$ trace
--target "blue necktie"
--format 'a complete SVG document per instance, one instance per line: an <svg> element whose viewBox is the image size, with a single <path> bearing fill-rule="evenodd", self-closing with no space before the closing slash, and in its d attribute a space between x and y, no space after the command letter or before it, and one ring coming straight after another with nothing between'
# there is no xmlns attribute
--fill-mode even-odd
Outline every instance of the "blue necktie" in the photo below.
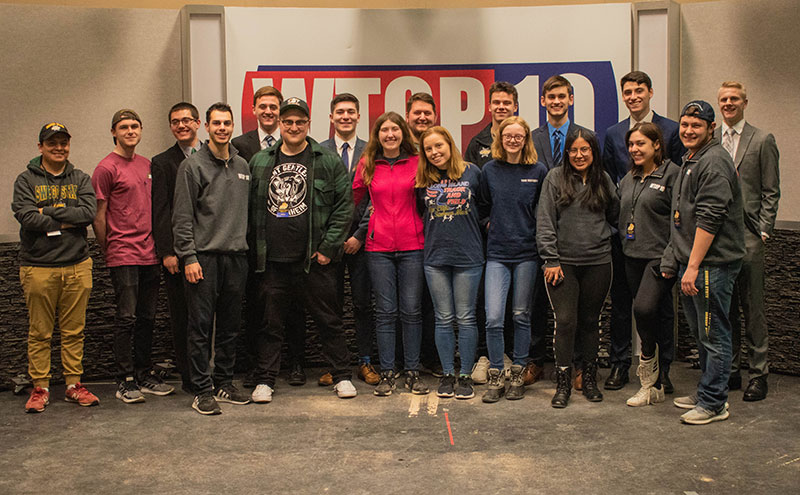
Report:
<svg viewBox="0 0 800 495"><path fill-rule="evenodd" d="M265 139L267 148L271 147L274 144L275 140L273 136L272 135L268 135Z"/></svg>
<svg viewBox="0 0 800 495"><path fill-rule="evenodd" d="M342 146L342 153L341 157L346 169L350 172L350 160L348 151L349 147L349 145L346 141Z"/></svg>
<svg viewBox="0 0 800 495"><path fill-rule="evenodd" d="M559 166L562 159L561 142L561 134L560 130L555 130L554 134L553 155L554 166Z"/></svg>

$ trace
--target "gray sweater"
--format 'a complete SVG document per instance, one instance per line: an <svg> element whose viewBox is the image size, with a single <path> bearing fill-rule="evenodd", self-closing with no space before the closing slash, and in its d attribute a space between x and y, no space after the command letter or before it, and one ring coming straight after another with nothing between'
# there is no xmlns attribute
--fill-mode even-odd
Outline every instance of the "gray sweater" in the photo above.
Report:
<svg viewBox="0 0 800 495"><path fill-rule="evenodd" d="M560 176L564 171L564 166L559 166L551 170L545 178L538 206L536 239L539 255L544 262L544 267L558 267L561 263L573 265L596 265L611 262L611 225L615 226L619 215L619 202L614 185L607 173L603 173L609 194L609 201L604 211L596 212L584 206L579 199L566 206L558 206L557 201L559 195L558 184Z"/></svg>
<svg viewBox="0 0 800 495"><path fill-rule="evenodd" d="M680 215L680 228L675 227L675 222L671 221L670 241L664 252L661 262L661 271L676 274L679 264L687 266L695 237L695 232L698 227L716 236L701 264L726 264L742 259L745 253L742 198L738 176L730 156L713 137L705 146L693 155L686 154L678 177L673 188L672 211L673 219L676 209Z"/></svg>
<svg viewBox="0 0 800 495"><path fill-rule="evenodd" d="M172 220L175 252L187 265L197 261L197 253L245 253L248 248L246 239L250 174L247 162L239 156L236 148L229 144L230 156L226 162L214 156L205 142L199 151L182 162L177 173Z"/></svg>

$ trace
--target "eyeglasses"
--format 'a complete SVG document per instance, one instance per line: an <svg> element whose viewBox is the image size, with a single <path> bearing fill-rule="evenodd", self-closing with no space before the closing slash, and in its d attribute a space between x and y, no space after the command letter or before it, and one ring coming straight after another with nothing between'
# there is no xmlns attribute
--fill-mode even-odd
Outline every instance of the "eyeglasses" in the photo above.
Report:
<svg viewBox="0 0 800 495"><path fill-rule="evenodd" d="M170 125L174 127L178 127L176 126L183 124L181 125L188 126L191 122L196 122L200 119L198 119L187 117L184 118L180 119L173 119L170 121Z"/></svg>
<svg viewBox="0 0 800 495"><path fill-rule="evenodd" d="M573 148L568 150L568 154L571 156L575 156L579 154L583 155L587 155L591 153L591 147L587 146L585 147L577 148Z"/></svg>
<svg viewBox="0 0 800 495"><path fill-rule="evenodd" d="M296 125L299 128L305 127L309 123L309 119L298 119L294 120L290 119L281 119L281 123L288 128L290 128Z"/></svg>
<svg viewBox="0 0 800 495"><path fill-rule="evenodd" d="M503 141L510 142L523 142L527 136L523 135L513 135L503 134L502 137Z"/></svg>

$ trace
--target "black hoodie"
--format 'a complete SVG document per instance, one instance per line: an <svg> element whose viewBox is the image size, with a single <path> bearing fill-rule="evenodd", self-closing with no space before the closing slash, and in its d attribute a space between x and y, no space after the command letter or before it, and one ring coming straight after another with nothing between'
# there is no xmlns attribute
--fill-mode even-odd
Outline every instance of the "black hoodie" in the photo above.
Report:
<svg viewBox="0 0 800 495"><path fill-rule="evenodd" d="M30 160L26 170L17 177L14 186L12 209L16 218L20 223L20 265L25 266L57 267L74 265L88 259L87 226L93 221L96 210L96 200L90 177L67 162L64 171L56 177L43 169L40 156ZM62 224L69 224L69 228L63 228Z"/></svg>

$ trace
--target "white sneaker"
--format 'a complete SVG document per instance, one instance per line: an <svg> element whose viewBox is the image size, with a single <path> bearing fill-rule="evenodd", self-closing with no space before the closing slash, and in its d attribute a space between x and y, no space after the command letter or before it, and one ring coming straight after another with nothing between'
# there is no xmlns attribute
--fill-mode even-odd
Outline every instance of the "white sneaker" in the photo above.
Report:
<svg viewBox="0 0 800 495"><path fill-rule="evenodd" d="M266 384L258 384L252 393L251 398L254 403L267 403L271 402L273 393L273 388Z"/></svg>
<svg viewBox="0 0 800 495"><path fill-rule="evenodd" d="M357 391L350 380L341 380L334 386L334 390L336 391L339 398L351 398L357 396Z"/></svg>
<svg viewBox="0 0 800 495"><path fill-rule="evenodd" d="M486 356L481 356L475 364L471 376L474 384L484 384L488 382L488 370L490 366L490 362Z"/></svg>

